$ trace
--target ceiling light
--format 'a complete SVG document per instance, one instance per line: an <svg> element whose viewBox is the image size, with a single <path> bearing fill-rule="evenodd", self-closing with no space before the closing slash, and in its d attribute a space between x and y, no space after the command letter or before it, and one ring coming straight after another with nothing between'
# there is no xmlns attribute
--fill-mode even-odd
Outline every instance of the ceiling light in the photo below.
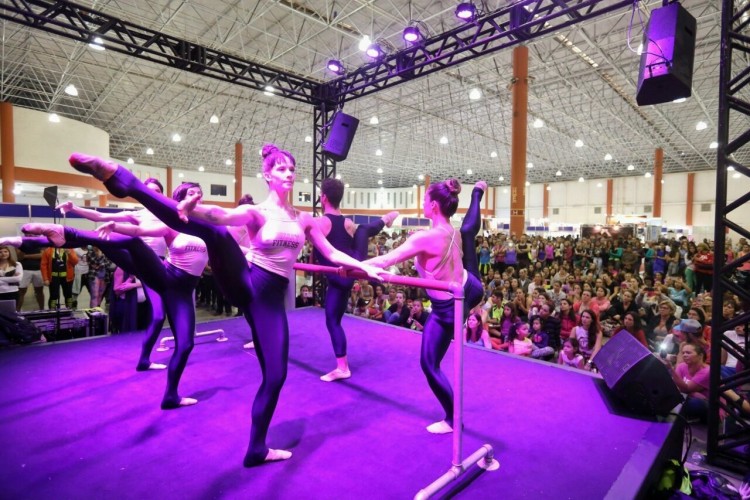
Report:
<svg viewBox="0 0 750 500"><path fill-rule="evenodd" d="M448 138L446 136L442 136L439 141L442 145L448 144Z"/></svg>
<svg viewBox="0 0 750 500"><path fill-rule="evenodd" d="M308 178L304 178L303 182L306 184L309 183L309 179Z"/></svg>
<svg viewBox="0 0 750 500"><path fill-rule="evenodd" d="M418 176L418 180L422 181L423 179L424 181L424 176L423 174L419 174Z"/></svg>
<svg viewBox="0 0 750 500"><path fill-rule="evenodd" d="M734 166L730 165L727 168L728 171L735 171L735 170Z"/></svg>
<svg viewBox="0 0 750 500"><path fill-rule="evenodd" d="M416 189L417 187L416 183L415 185L412 186L413 189Z"/></svg>
<svg viewBox="0 0 750 500"><path fill-rule="evenodd" d="M172 141L175 142L180 142L182 138L181 137L179 134L180 133L174 133L172 137Z"/></svg>
<svg viewBox="0 0 750 500"><path fill-rule="evenodd" d="M345 185L345 188L349 188L350 186L347 182Z"/></svg>
<svg viewBox="0 0 750 500"><path fill-rule="evenodd" d="M526 187L529 187L530 186L530 182L528 181L526 181L525 184Z"/></svg>
<svg viewBox="0 0 750 500"><path fill-rule="evenodd" d="M467 169L467 175L473 175L473 170L471 169Z"/></svg>
<svg viewBox="0 0 750 500"><path fill-rule="evenodd" d="M55 123L59 123L60 121L60 117L55 113L51 113L48 118L49 122Z"/></svg>
<svg viewBox="0 0 750 500"><path fill-rule="evenodd" d="M637 55L641 55L643 51L643 45L644 44L640 43L636 51Z"/></svg>
<svg viewBox="0 0 750 500"><path fill-rule="evenodd" d="M219 117L215 114L210 117L209 122L212 124L218 124L219 122Z"/></svg>
<svg viewBox="0 0 750 500"><path fill-rule="evenodd" d="M482 93L480 89L478 88L472 88L469 93L469 96L470 100L478 100L482 98Z"/></svg>
<svg viewBox="0 0 750 500"><path fill-rule="evenodd" d="M344 73L344 69L343 65L340 61L335 59L332 59L328 61L327 65L327 69L333 73L339 75Z"/></svg>
<svg viewBox="0 0 750 500"><path fill-rule="evenodd" d="M81 193L77 193L76 196L77 199L81 199L83 198L83 194Z"/></svg>
<svg viewBox="0 0 750 500"><path fill-rule="evenodd" d="M227 159L226 161L225 159L225 165L230 166L234 163L232 161L231 159Z"/></svg>
<svg viewBox="0 0 750 500"><path fill-rule="evenodd" d="M547 191L551 191L551 186L547 186L546 189Z"/></svg>
<svg viewBox="0 0 750 500"><path fill-rule="evenodd" d="M699 121L696 125L696 127L695 127L697 131L705 130L707 127L707 126L706 122L702 121Z"/></svg>
<svg viewBox="0 0 750 500"><path fill-rule="evenodd" d="M378 156L382 156L383 154L382 150L381 149L377 149L375 152L375 155Z"/></svg>
<svg viewBox="0 0 750 500"><path fill-rule="evenodd" d="M16 195L20 195L22 192L22 190L20 186L16 186L13 190L13 194Z"/></svg>
<svg viewBox="0 0 750 500"><path fill-rule="evenodd" d="M64 92L68 95L75 97L78 96L78 91L74 84L70 84L65 87Z"/></svg>
<svg viewBox="0 0 750 500"><path fill-rule="evenodd" d="M334 177L338 180L341 180L341 174L338 174Z"/></svg>
<svg viewBox="0 0 750 500"><path fill-rule="evenodd" d="M333 165L333 161L331 159L327 159L326 162L326 164L330 166L331 165Z"/></svg>
<svg viewBox="0 0 750 500"><path fill-rule="evenodd" d="M154 154L154 150L153 149L149 147L148 149L147 147L146 154L148 155L152 155Z"/></svg>
<svg viewBox="0 0 750 500"><path fill-rule="evenodd" d="M600 182L598 183L597 184L597 188L602 188L603 186L604 185Z"/></svg>
<svg viewBox="0 0 750 500"><path fill-rule="evenodd" d="M679 98L672 101L674 103L682 103L686 101L686 98L684 97L680 98Z"/></svg>
<svg viewBox="0 0 750 500"><path fill-rule="evenodd" d="M262 156L263 155L263 151L261 147L258 151L259 152L259 156Z"/></svg>
<svg viewBox="0 0 750 500"><path fill-rule="evenodd" d="M584 177L579 177L578 182L582 183L585 182L585 181Z"/></svg>
<svg viewBox="0 0 750 500"><path fill-rule="evenodd" d="M733 177L731 178L738 179L741 177L741 174L737 172L731 176Z"/></svg>
<svg viewBox="0 0 750 500"><path fill-rule="evenodd" d="M379 179L377 182L378 185L382 185L383 183L382 179Z"/></svg>
<svg viewBox="0 0 750 500"><path fill-rule="evenodd" d="M635 169L634 165L631 164L627 166L627 170L629 171L633 171Z"/></svg>
<svg viewBox="0 0 750 500"><path fill-rule="evenodd" d="M717 149L718 147L718 143L715 141L714 141L710 143L709 146L710 149Z"/></svg>
<svg viewBox="0 0 750 500"><path fill-rule="evenodd" d="M131 164L131 165L135 163L133 158L131 157L130 156L127 160L127 164Z"/></svg>
<svg viewBox="0 0 750 500"><path fill-rule="evenodd" d="M204 172L205 170L204 166L199 166L198 171L200 172Z"/></svg>
<svg viewBox="0 0 750 500"><path fill-rule="evenodd" d="M534 166L532 162L528 162L526 166L529 169L533 168Z"/></svg>
<svg viewBox="0 0 750 500"><path fill-rule="evenodd" d="M559 177L560 176L562 176L562 174L561 170L558 170L555 175Z"/></svg>
<svg viewBox="0 0 750 500"><path fill-rule="evenodd" d="M372 125L376 125L379 124L379 120L377 116L373 116L373 118L372 116L369 123Z"/></svg>
<svg viewBox="0 0 750 500"><path fill-rule="evenodd" d="M492 151L490 154L490 157L493 158L497 158L497 156L498 156L496 151Z"/></svg>
<svg viewBox="0 0 750 500"><path fill-rule="evenodd" d="M578 139L580 140L576 140L575 145L575 147L579 147L577 148L583 147L584 144L582 140Z"/></svg>
<svg viewBox="0 0 750 500"><path fill-rule="evenodd" d="M650 172L646 172L644 175L645 178L651 178L652 176L652 174Z"/></svg>
<svg viewBox="0 0 750 500"><path fill-rule="evenodd" d="M184 178L184 174L181 172L178 173L178 178Z"/></svg>
<svg viewBox="0 0 750 500"><path fill-rule="evenodd" d="M381 168L379 168L375 171L379 174L382 174L383 173L383 169Z"/></svg>
<svg viewBox="0 0 750 500"><path fill-rule="evenodd" d="M508 193L508 189L506 188L503 189L503 194L507 194Z"/></svg>
<svg viewBox="0 0 750 500"><path fill-rule="evenodd" d="M607 161L611 161L613 157L612 156L611 154L607 153L606 155L605 153L604 160Z"/></svg>
<svg viewBox="0 0 750 500"><path fill-rule="evenodd" d="M378 59L384 56L385 53L382 46L377 43L373 43L367 48L366 52L367 56L373 59Z"/></svg>
<svg viewBox="0 0 750 500"><path fill-rule="evenodd" d="M267 86L266 86L263 93L267 96L273 96L276 89L273 86L269 85Z"/></svg>
<svg viewBox="0 0 750 500"><path fill-rule="evenodd" d="M256 174L256 178L260 178L258 179L262 178L262 174L259 172L257 173Z"/></svg>
<svg viewBox="0 0 750 500"><path fill-rule="evenodd" d="M365 34L359 42L358 47L360 51L364 52L368 49L371 44L371 40L369 36Z"/></svg>
<svg viewBox="0 0 750 500"><path fill-rule="evenodd" d="M104 43L103 39L99 37L95 37L89 44L88 46L92 49L99 51L103 51L105 50Z"/></svg>
<svg viewBox="0 0 750 500"><path fill-rule="evenodd" d="M465 21L471 21L475 19L477 10L475 5L470 2L459 3L455 11L456 17Z"/></svg>
<svg viewBox="0 0 750 500"><path fill-rule="evenodd" d="M236 184L237 181L234 177L232 180L233 184Z"/></svg>
<svg viewBox="0 0 750 500"><path fill-rule="evenodd" d="M535 128L540 128L544 127L544 122L542 119L536 118L538 119L535 119L532 126Z"/></svg>
<svg viewBox="0 0 750 500"><path fill-rule="evenodd" d="M306 143L311 143L312 141L312 137L310 136L305 136L304 141Z"/></svg>
<svg viewBox="0 0 750 500"><path fill-rule="evenodd" d="M498 180L501 182L503 182L505 180L504 177L505 176L500 176Z"/></svg>
<svg viewBox="0 0 750 500"><path fill-rule="evenodd" d="M406 42L410 43L414 43L418 41L422 36L420 31L417 26L407 26L403 31L403 38Z"/></svg>

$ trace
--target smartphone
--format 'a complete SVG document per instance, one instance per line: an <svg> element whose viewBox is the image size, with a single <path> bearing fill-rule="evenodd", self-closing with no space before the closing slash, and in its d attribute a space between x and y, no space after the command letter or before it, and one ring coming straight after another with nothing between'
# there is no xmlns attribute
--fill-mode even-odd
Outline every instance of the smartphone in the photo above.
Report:
<svg viewBox="0 0 750 500"><path fill-rule="evenodd" d="M659 354L662 360L667 358L667 346L663 343L660 345Z"/></svg>

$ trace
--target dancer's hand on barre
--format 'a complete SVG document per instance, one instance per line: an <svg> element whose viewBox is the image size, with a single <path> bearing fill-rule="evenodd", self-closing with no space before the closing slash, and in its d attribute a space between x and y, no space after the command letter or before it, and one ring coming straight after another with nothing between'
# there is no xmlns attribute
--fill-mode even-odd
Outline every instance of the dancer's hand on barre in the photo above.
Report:
<svg viewBox="0 0 750 500"><path fill-rule="evenodd" d="M56 209L61 211L62 214L65 215L69 212L73 211L75 207L74 203L71 201L66 201L56 206Z"/></svg>
<svg viewBox="0 0 750 500"><path fill-rule="evenodd" d="M196 207L198 203L202 197L202 193L196 193L194 194L188 194L183 200L179 202L177 206L178 214L180 218L183 222L188 222L188 218L190 214Z"/></svg>
<svg viewBox="0 0 750 500"><path fill-rule="evenodd" d="M97 228L98 233L101 238L106 240L110 239L110 234L114 231L116 222L111 221L104 224Z"/></svg>

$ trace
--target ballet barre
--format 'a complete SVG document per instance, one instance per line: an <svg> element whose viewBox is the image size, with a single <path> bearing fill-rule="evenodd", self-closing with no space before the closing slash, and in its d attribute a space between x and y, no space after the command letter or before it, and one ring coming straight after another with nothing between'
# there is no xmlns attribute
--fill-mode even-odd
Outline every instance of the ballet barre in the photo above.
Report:
<svg viewBox="0 0 750 500"><path fill-rule="evenodd" d="M415 499L423 500L430 497L461 476L471 465L476 464L483 469L493 471L499 469L499 462L495 460L493 447L489 444L485 444L464 460L462 460L463 406L463 331L462 324L464 296L462 284L458 283L388 274L381 275L384 282L397 285L410 286L452 293L455 299L454 310L454 376L454 406L453 431L452 466L448 471L416 494ZM296 263L294 268L305 272L335 274L345 277L370 279L368 275L362 271L319 265Z"/></svg>
<svg viewBox="0 0 750 500"><path fill-rule="evenodd" d="M218 334L216 341L219 342L224 342L228 340L228 337L225 336L223 329L217 329L201 332L196 332L194 336L195 338L205 336L214 335ZM169 347L165 344L169 341L174 341L175 337L173 335L168 337L164 337L160 340L159 347L155 350L160 351L168 351Z"/></svg>

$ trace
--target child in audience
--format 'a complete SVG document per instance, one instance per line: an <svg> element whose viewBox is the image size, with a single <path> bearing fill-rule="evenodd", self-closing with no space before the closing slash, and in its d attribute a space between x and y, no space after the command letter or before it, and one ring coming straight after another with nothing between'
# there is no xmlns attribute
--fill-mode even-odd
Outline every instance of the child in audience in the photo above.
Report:
<svg viewBox="0 0 750 500"><path fill-rule="evenodd" d="M554 349L549 344L549 336L543 329L543 322L542 318L538 316L533 316L530 321L530 338L534 346L531 357L537 359L551 359L554 354Z"/></svg>
<svg viewBox="0 0 750 500"><path fill-rule="evenodd" d="M511 338L508 343L508 352L521 356L530 357L534 348L534 346L529 336L529 327L528 323L522 322L514 324L513 331L511 334Z"/></svg>
<svg viewBox="0 0 750 500"><path fill-rule="evenodd" d="M564 341L563 347L559 354L557 364L576 368L583 369L584 365L584 359L579 350L579 344L577 338L572 337Z"/></svg>

